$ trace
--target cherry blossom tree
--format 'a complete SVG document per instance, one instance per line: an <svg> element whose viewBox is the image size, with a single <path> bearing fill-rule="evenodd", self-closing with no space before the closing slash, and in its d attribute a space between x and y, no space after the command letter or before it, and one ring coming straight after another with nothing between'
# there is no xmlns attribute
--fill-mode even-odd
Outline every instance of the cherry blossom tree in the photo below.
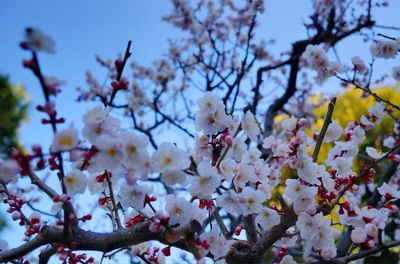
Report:
<svg viewBox="0 0 400 264"><path fill-rule="evenodd" d="M257 35L258 18L264 11L264 1L200 0L193 3L182 0L173 0L173 11L163 19L182 31L182 38L169 40L169 54L149 67L130 60L134 51L129 41L124 54L113 61L97 57L98 63L107 69L109 82L103 86L91 73L87 72L87 87L78 89L80 102L93 101L97 104L82 115L83 127L68 124L68 117L59 116L55 98L60 96L62 81L47 77L39 62L40 52L56 53L53 39L36 28L27 28L21 46L30 56L24 63L25 68L33 72L43 90L44 100L36 109L43 116L42 123L49 126L53 133L51 147L34 145L29 152L13 149L10 159L0 160L0 193L11 219L20 225L25 238L18 247L10 248L6 240L0 240L0 262L28 263L34 254L33 262L46 263L51 259L67 263L103 263L112 258L128 257L132 262L159 263L173 261L232 263L343 263L375 256L400 245L399 213L400 157L400 106L376 92L373 70L375 60L390 60L396 57L400 47L399 39L378 33L382 27L395 31L399 28L381 25L374 18L374 11L387 6L386 1L371 0L349 1L312 1L313 13L304 20L307 37L293 43L291 49L277 56L268 50L274 40L264 40ZM327 80L363 91L363 96L373 98L376 103L358 119L342 127L333 119L337 97L323 97L329 102L321 130L313 130L311 124L316 121L312 96ZM345 40L354 35L361 35L371 53L366 62L355 53L351 61L342 61L336 51L337 45L352 45ZM376 138L377 145L364 145L365 138L385 118L391 119L391 132ZM94 200L93 209L78 206L87 196ZM390 74L394 80L400 81L400 67L394 67ZM321 146L329 146L327 159L319 159ZM104 230L98 230L94 224L101 221L109 223ZM40 193L40 199L29 200L30 193ZM101 252L100 258L91 257L91 251ZM282 119L276 118L284 114L289 117Z"/></svg>

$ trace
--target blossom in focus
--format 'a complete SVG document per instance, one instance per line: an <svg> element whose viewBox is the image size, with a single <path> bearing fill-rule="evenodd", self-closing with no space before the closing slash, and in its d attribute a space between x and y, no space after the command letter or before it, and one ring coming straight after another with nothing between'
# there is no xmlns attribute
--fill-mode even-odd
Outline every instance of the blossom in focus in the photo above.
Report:
<svg viewBox="0 0 400 264"><path fill-rule="evenodd" d="M79 133L77 129L72 125L69 128L62 130L58 132L54 135L53 142L50 149L53 152L65 151L74 149L78 144L79 142Z"/></svg>
<svg viewBox="0 0 400 264"><path fill-rule="evenodd" d="M103 134L96 139L96 147L98 151L93 159L94 165L100 170L108 169L109 170L113 170L121 166L121 161L125 160L125 153L123 147L123 143L118 139L106 134Z"/></svg>
<svg viewBox="0 0 400 264"><path fill-rule="evenodd" d="M120 137L124 146L125 150L126 161L128 162L131 167L136 168L141 167L143 158L145 156L144 153L147 152L146 149L149 143L149 141L147 137L143 135L139 135L135 133L125 131L127 132L120 133Z"/></svg>
<svg viewBox="0 0 400 264"><path fill-rule="evenodd" d="M65 176L64 181L67 188L68 194L72 195L75 194L80 193L84 193L86 188L87 182L87 178L85 174L81 171L77 169L73 169Z"/></svg>
<svg viewBox="0 0 400 264"><path fill-rule="evenodd" d="M191 219L192 205L190 202L186 200L182 197L176 197L175 195L171 194L166 196L165 201L165 209L167 212L169 217L169 225L173 225L177 224L184 225L190 222Z"/></svg>
<svg viewBox="0 0 400 264"><path fill-rule="evenodd" d="M151 194L153 190L152 186L147 184L135 185L132 186L127 184L120 184L120 189L118 193L118 197L120 197L120 201L123 206L127 208L132 207L137 210L142 210L144 206L145 196Z"/></svg>
<svg viewBox="0 0 400 264"><path fill-rule="evenodd" d="M367 147L366 150L367 154L372 158L376 160L378 160L384 157L387 153L382 153L384 152L379 151L375 148L371 147Z"/></svg>
<svg viewBox="0 0 400 264"><path fill-rule="evenodd" d="M203 199L210 198L220 184L220 180L221 181L216 168L211 166L208 161L202 161L197 165L197 169L200 176L193 176L190 180L191 184L187 190L193 195Z"/></svg>
<svg viewBox="0 0 400 264"><path fill-rule="evenodd" d="M108 115L108 111L101 107L96 107L86 112L83 116L83 121L85 125L82 130L82 136L87 139L90 143L95 144L98 137L105 134L112 136L116 136L116 131L120 126L120 122L118 119Z"/></svg>
<svg viewBox="0 0 400 264"><path fill-rule="evenodd" d="M245 186L239 196L238 200L241 205L242 209L242 213L244 216L255 213L259 213L262 210L264 201L266 200L266 196L265 193L259 190L255 190L249 186Z"/></svg>
<svg viewBox="0 0 400 264"><path fill-rule="evenodd" d="M160 172L172 171L177 170L182 170L188 168L190 163L189 159L185 151L176 148L173 144L168 142L163 142L159 147L153 154L151 159L151 163L154 170Z"/></svg>
<svg viewBox="0 0 400 264"><path fill-rule="evenodd" d="M256 224L260 226L263 230L268 230L272 228L274 226L280 223L280 217L278 213L274 210L267 208L266 208L262 210L256 218L255 220Z"/></svg>

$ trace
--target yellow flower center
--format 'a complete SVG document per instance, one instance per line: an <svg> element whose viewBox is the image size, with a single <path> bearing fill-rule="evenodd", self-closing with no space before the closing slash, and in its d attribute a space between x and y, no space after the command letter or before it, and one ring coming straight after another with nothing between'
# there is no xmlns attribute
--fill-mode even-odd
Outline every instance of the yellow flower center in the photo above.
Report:
<svg viewBox="0 0 400 264"><path fill-rule="evenodd" d="M109 148L107 152L109 156L115 156L117 152L117 150L113 148L110 149Z"/></svg>
<svg viewBox="0 0 400 264"><path fill-rule="evenodd" d="M170 165L172 163L172 159L169 157L165 157L163 160L163 165L166 166Z"/></svg>
<svg viewBox="0 0 400 264"><path fill-rule="evenodd" d="M66 182L68 185L72 185L75 181L75 179L73 177L69 176L66 177Z"/></svg>
<svg viewBox="0 0 400 264"><path fill-rule="evenodd" d="M206 184L207 180L205 177L201 177L199 181L199 183L202 187L203 186Z"/></svg>
<svg viewBox="0 0 400 264"><path fill-rule="evenodd" d="M250 204L250 205L255 203L254 199L252 198L248 198L248 204Z"/></svg>
<svg viewBox="0 0 400 264"><path fill-rule="evenodd" d="M72 138L68 135L61 135L59 139L59 143L60 145L65 147L72 146L73 142L72 143Z"/></svg>
<svg viewBox="0 0 400 264"><path fill-rule="evenodd" d="M136 146L132 145L128 147L128 153L132 154L137 152L137 150Z"/></svg>

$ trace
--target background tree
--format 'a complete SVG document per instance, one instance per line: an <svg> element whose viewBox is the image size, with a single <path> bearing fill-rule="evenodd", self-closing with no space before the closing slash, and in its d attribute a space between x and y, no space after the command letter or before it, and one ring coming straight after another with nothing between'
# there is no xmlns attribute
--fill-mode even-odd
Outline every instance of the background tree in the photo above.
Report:
<svg viewBox="0 0 400 264"><path fill-rule="evenodd" d="M4 158L10 156L12 148L20 148L20 145L18 143L18 129L21 123L26 117L26 113L28 105L26 101L26 95L24 91L22 86L14 86L9 82L8 78L4 76L0 76L0 99L1 103L0 108L0 118L1 122L0 129L0 157Z"/></svg>
<svg viewBox="0 0 400 264"><path fill-rule="evenodd" d="M21 148L18 142L18 131L20 124L26 117L26 113L28 105L26 101L26 95L24 91L22 86L12 86L6 76L0 76L0 121L0 158L10 157L12 148ZM0 214L0 231L7 225L2 214Z"/></svg>

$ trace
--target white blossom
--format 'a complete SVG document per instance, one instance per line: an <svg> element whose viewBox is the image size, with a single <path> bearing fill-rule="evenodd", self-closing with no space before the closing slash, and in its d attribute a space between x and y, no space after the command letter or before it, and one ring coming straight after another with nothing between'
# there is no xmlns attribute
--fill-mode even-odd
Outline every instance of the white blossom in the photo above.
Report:
<svg viewBox="0 0 400 264"><path fill-rule="evenodd" d="M217 205L222 208L227 212L233 215L238 216L241 214L242 210L239 203L239 198L237 194L237 193L232 190L231 190L224 192L222 195L217 197L216 200Z"/></svg>
<svg viewBox="0 0 400 264"><path fill-rule="evenodd" d="M382 158L388 153L383 153L380 151L379 151L375 148L371 147L367 147L366 150L367 154L372 158L377 160Z"/></svg>
<svg viewBox="0 0 400 264"><path fill-rule="evenodd" d="M396 185L391 186L384 182L381 186L377 188L380 195L387 197L391 197L389 199L395 198L396 199L400 199L400 191L396 189L398 188L393 187Z"/></svg>
<svg viewBox="0 0 400 264"><path fill-rule="evenodd" d="M121 184L119 189L118 196L122 205L127 208L132 207L137 210L142 210L144 206L144 202L146 194L150 195L153 189L151 185L147 184L134 185L122 184Z"/></svg>
<svg viewBox="0 0 400 264"><path fill-rule="evenodd" d="M235 161L239 162L241 161L244 154L247 150L247 146L245 142L247 138L245 135L241 135L243 136L235 137L233 140L231 149L229 151L229 156L235 160Z"/></svg>
<svg viewBox="0 0 400 264"><path fill-rule="evenodd" d="M385 106L381 103L376 103L375 105L371 106L368 108L368 112L374 116L378 120L375 122L380 122L380 120L384 117L385 113Z"/></svg>
<svg viewBox="0 0 400 264"><path fill-rule="evenodd" d="M253 188L246 186L239 195L238 199L240 204L242 208L242 212L244 216L255 213L259 213L262 209L263 207L263 203L266 199L266 196L262 191L258 190L254 190Z"/></svg>
<svg viewBox="0 0 400 264"><path fill-rule="evenodd" d="M241 124L243 129L247 135L252 141L257 142L258 140L258 136L260 133L260 128L258 123L254 115L251 111L246 111L248 112L244 113Z"/></svg>
<svg viewBox="0 0 400 264"><path fill-rule="evenodd" d="M367 234L364 228L358 227L356 227L356 228L352 230L351 235L351 239L354 243L359 244L363 243L365 242L367 238Z"/></svg>
<svg viewBox="0 0 400 264"><path fill-rule="evenodd" d="M171 186L175 185L186 186L187 184L187 177L183 171L177 170L174 170L170 171L166 171L162 173L161 180L166 184Z"/></svg>
<svg viewBox="0 0 400 264"><path fill-rule="evenodd" d="M130 166L134 168L140 168L142 164L142 157L145 157L144 153L147 152L146 149L149 143L147 136L142 135L138 135L134 133L130 132L124 132L120 134L121 142L123 145L125 149L125 153L126 159Z"/></svg>
<svg viewBox="0 0 400 264"><path fill-rule="evenodd" d="M95 156L93 160L98 169L103 169L113 170L121 165L121 161L125 161L125 154L122 142L118 139L106 134L103 134L97 138L96 143L96 147L98 151Z"/></svg>
<svg viewBox="0 0 400 264"><path fill-rule="evenodd" d="M116 118L108 115L108 110L101 107L96 107L86 112L83 116L83 121L85 125L82 130L82 136L88 140L93 144L97 144L96 140L100 136L104 134L112 136L116 136L116 132L120 125L120 121Z"/></svg>
<svg viewBox="0 0 400 264"><path fill-rule="evenodd" d="M265 230L269 230L274 226L280 223L280 217L278 213L274 210L267 208L265 208L259 213L255 220L257 224L258 225Z"/></svg>
<svg viewBox="0 0 400 264"><path fill-rule="evenodd" d="M211 166L209 162L205 161L201 161L197 166L197 171L198 169L199 176L193 176L190 180L191 183L188 190L192 195L203 199L210 198L220 184L220 178L216 169L216 168Z"/></svg>
<svg viewBox="0 0 400 264"><path fill-rule="evenodd" d="M0 159L0 182L4 183L8 183L15 180L18 173L19 173L20 169L18 163L15 161L10 159L4 160Z"/></svg>
<svg viewBox="0 0 400 264"><path fill-rule="evenodd" d="M65 176L64 180L68 193L68 194L72 195L78 193L84 193L87 185L87 178L85 174L81 171L77 169L73 169L66 175Z"/></svg>
<svg viewBox="0 0 400 264"><path fill-rule="evenodd" d="M79 142L79 133L77 129L72 125L69 128L62 130L58 132L54 135L53 142L50 148L52 152L56 152L70 150L74 149L78 144Z"/></svg>
<svg viewBox="0 0 400 264"><path fill-rule="evenodd" d="M198 100L199 109L196 114L196 129L203 132L208 135L214 134L218 132L222 132L228 125L229 119L225 112L225 106L221 100L210 92L207 92L203 97Z"/></svg>
<svg viewBox="0 0 400 264"><path fill-rule="evenodd" d="M190 163L189 159L185 151L177 149L174 145L168 142L163 142L159 147L152 156L151 161L152 166L155 171L161 172L178 170L182 170L188 168Z"/></svg>
<svg viewBox="0 0 400 264"><path fill-rule="evenodd" d="M383 146L385 146L387 148L394 148L394 147L396 143L396 141L394 137L393 136L390 136L386 137L383 141Z"/></svg>
<svg viewBox="0 0 400 264"><path fill-rule="evenodd" d="M297 123L297 118L293 117L285 119L281 122L281 127L288 132L289 132L293 131L296 127Z"/></svg>
<svg viewBox="0 0 400 264"><path fill-rule="evenodd" d="M341 126L339 125L334 121L332 121L329 125L326 133L324 138L324 142L328 142L326 143L332 142L338 140L341 136L343 130Z"/></svg>
<svg viewBox="0 0 400 264"><path fill-rule="evenodd" d="M172 225L178 224L183 225L188 224L191 219L190 215L192 207L192 204L183 198L181 197L175 197L175 195L171 194L166 196L165 201L165 208L170 218L169 220L169 224Z"/></svg>

